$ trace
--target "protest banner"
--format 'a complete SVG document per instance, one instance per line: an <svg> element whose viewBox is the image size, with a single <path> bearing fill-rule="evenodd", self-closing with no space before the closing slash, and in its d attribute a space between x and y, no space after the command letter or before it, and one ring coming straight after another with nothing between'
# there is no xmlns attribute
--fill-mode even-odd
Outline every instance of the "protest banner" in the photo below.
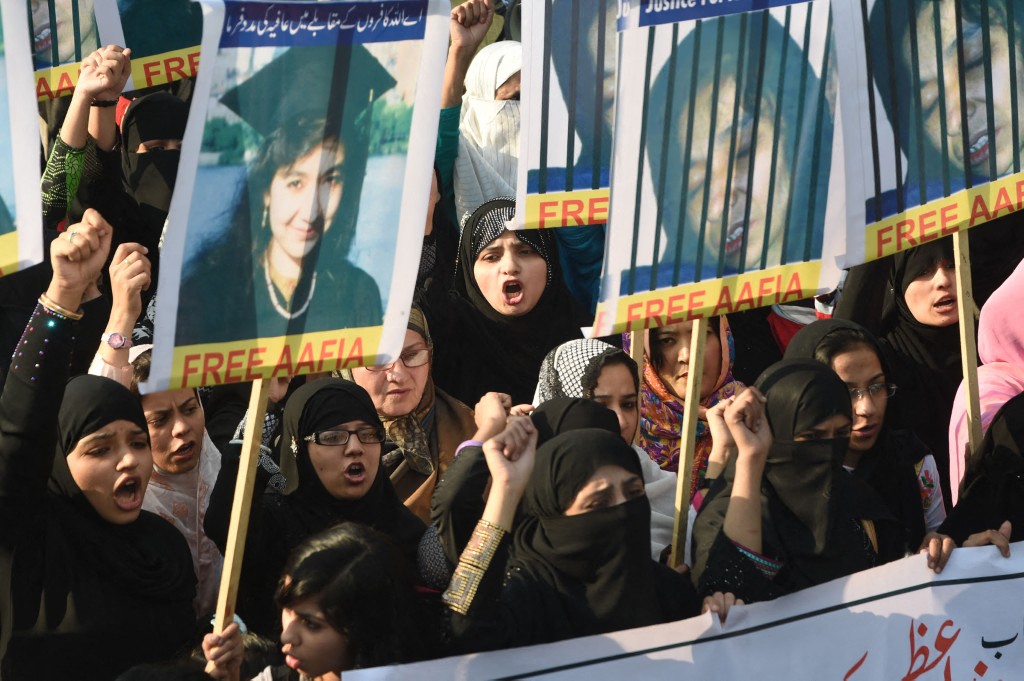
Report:
<svg viewBox="0 0 1024 681"><path fill-rule="evenodd" d="M544 0L523 5L523 21L529 28L523 39L521 148L517 186L517 223L527 229L606 224L607 220L615 85L617 0ZM577 40L564 40L565 35L579 36Z"/></svg>
<svg viewBox="0 0 1024 681"><path fill-rule="evenodd" d="M450 658L425 663L349 671L350 681L441 679L503 679L554 678L590 681L601 679L700 679L704 681L729 681L752 678L803 680L855 681L884 679L964 681L1024 678L1024 544L1014 544L1009 559L1003 559L993 547L956 550L941 575L930 571L922 554L768 602L732 608L724 626L711 614L678 622L543 645Z"/></svg>
<svg viewBox="0 0 1024 681"><path fill-rule="evenodd" d="M43 251L39 158L40 149L36 107L30 96L32 84L32 68L26 7L18 3L4 3L0 10L0 277L42 261Z"/></svg>
<svg viewBox="0 0 1024 681"><path fill-rule="evenodd" d="M846 161L848 248L846 266L871 261L1024 209L1024 175L1021 167L1024 138L1018 120L1024 107L1024 4L1006 0L982 0L978 2L902 0L844 0L834 3L837 24L847 28L836 35L843 112Z"/></svg>
<svg viewBox="0 0 1024 681"><path fill-rule="evenodd" d="M99 47L114 44L132 48L132 75L124 91L142 89L194 76L198 67L203 18L199 5L188 0L162 0L158 2L143 0L25 0L31 8L29 33L32 37L36 92L39 101L46 101L71 95L77 82L80 61Z"/></svg>
<svg viewBox="0 0 1024 681"><path fill-rule="evenodd" d="M841 139L834 134L837 96L831 10L828 2L735 2L711 4L634 0L619 2L620 71L632 77L617 79L611 207L601 294L594 330L596 336L674 323L806 298L833 288L839 277L837 261L845 246L843 230L824 230L845 216Z"/></svg>
<svg viewBox="0 0 1024 681"><path fill-rule="evenodd" d="M380 3L334 2L313 3L211 2L205 8L203 46L207 66L198 76L162 253L156 336L171 341L154 348L153 376L147 389L218 384L318 372L390 361L401 346L418 268L436 137L448 15L443 0L396 0Z"/></svg>

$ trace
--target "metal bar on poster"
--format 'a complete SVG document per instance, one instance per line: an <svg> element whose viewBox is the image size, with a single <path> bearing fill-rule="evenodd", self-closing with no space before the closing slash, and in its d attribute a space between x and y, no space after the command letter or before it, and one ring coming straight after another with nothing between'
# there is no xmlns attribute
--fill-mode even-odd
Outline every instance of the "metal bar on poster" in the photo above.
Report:
<svg viewBox="0 0 1024 681"><path fill-rule="evenodd" d="M976 304L973 295L971 275L968 235L966 231L959 231L954 236L954 254L959 312L959 325L961 344L962 369L967 393L966 406L969 440L969 451L964 460L969 463L979 450L982 437L980 399L977 369L977 349L975 319ZM960 452L950 452L950 457L959 456Z"/></svg>
<svg viewBox="0 0 1024 681"><path fill-rule="evenodd" d="M897 49L901 52L903 48L901 42L893 38L894 30L892 20L892 6L888 2L884 6L884 52L887 62L891 107L891 123L895 140L893 145L895 169L895 183L896 212L900 213L905 210L905 197L903 181L904 175L901 150L902 124L900 106L900 89L897 79Z"/></svg>
<svg viewBox="0 0 1024 681"><path fill-rule="evenodd" d="M261 379L253 382L247 415L238 475L236 481L223 567L217 602L214 632L219 633L233 620L251 508L264 419L268 398L271 379Z"/></svg>
<svg viewBox="0 0 1024 681"><path fill-rule="evenodd" d="M882 220L880 157L878 138L878 124L873 84L874 80L871 58L865 59L867 91L866 96L871 135L870 133L874 187L874 216L873 221ZM860 0L862 23L862 31L865 47L865 51L869 56L872 49L870 35L869 15L867 0Z"/></svg>
<svg viewBox="0 0 1024 681"><path fill-rule="evenodd" d="M969 117L966 81L966 72L964 46L963 11L961 1L954 2L956 34L957 80L960 110L960 136L964 161L963 166L965 177L965 186L969 189L974 186L974 180L971 163L967 162L971 145L970 138L970 127L967 123Z"/></svg>
<svg viewBox="0 0 1024 681"><path fill-rule="evenodd" d="M699 370L691 374L687 383L681 434L679 461L681 465L678 470L672 547L669 565L676 568L683 563L687 533L688 517L691 500L690 482L693 471L697 421L700 404L700 374ZM701 317L694 320L693 324L688 363L689 367L702 367L709 324L709 318Z"/></svg>

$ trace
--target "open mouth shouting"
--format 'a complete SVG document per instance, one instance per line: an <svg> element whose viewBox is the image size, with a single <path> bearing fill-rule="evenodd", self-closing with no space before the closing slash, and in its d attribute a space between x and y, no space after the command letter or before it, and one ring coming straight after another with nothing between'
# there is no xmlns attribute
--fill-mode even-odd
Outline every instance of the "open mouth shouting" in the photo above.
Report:
<svg viewBox="0 0 1024 681"><path fill-rule="evenodd" d="M360 462L352 462L344 469L343 474L344 479L350 484L355 485L359 485L366 481L367 478L365 466Z"/></svg>
<svg viewBox="0 0 1024 681"><path fill-rule="evenodd" d="M972 137L968 153L968 161L971 166L975 167L988 161L990 153L990 136L987 130Z"/></svg>
<svg viewBox="0 0 1024 681"><path fill-rule="evenodd" d="M137 476L122 476L115 485L113 497L115 503L119 510L126 512L132 512L141 509L143 498L143 491L141 478Z"/></svg>
<svg viewBox="0 0 1024 681"><path fill-rule="evenodd" d="M944 315L951 314L955 314L957 310L957 300L955 296L945 296L933 304L933 309L938 313Z"/></svg>
<svg viewBox="0 0 1024 681"><path fill-rule="evenodd" d="M505 282L502 287L503 302L507 305L514 307L522 303L525 297L525 292L522 282L516 279L512 279Z"/></svg>

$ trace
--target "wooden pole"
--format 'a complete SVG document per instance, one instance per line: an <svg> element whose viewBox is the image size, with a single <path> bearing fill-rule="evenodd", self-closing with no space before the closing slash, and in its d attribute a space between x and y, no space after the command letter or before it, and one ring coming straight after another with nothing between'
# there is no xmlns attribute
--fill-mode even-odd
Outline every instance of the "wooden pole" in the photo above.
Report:
<svg viewBox="0 0 1024 681"><path fill-rule="evenodd" d="M700 403L700 390L702 381L704 356L709 320L703 317L694 320L688 362L688 376L683 417L679 461L681 465L678 471L673 538L670 560L670 565L675 568L682 564L684 559L689 506L691 501L690 484L694 462L697 420Z"/></svg>
<svg viewBox="0 0 1024 681"><path fill-rule="evenodd" d="M977 308L973 295L968 238L967 232L961 230L953 236L959 323L963 377L966 391L966 410L969 439L969 450L966 454L965 460L976 455L980 447L982 436L980 398L977 370L977 349L974 312ZM960 456L960 452L949 452L949 457ZM950 483L957 484L957 480Z"/></svg>
<svg viewBox="0 0 1024 681"><path fill-rule="evenodd" d="M217 603L214 632L219 633L233 620L253 494L263 426L271 379L261 379L253 382L246 422L232 509Z"/></svg>

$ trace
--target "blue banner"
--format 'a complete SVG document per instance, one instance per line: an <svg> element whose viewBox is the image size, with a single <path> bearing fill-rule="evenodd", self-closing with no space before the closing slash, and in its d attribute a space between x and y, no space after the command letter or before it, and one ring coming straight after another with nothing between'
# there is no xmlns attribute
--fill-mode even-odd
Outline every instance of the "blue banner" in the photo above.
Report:
<svg viewBox="0 0 1024 681"><path fill-rule="evenodd" d="M386 2L361 3L347 2L321 3L313 9L307 4L298 4L255 2L225 2L225 22L219 47L306 46L392 42L422 39L425 34L428 0L390 0Z"/></svg>
<svg viewBox="0 0 1024 681"><path fill-rule="evenodd" d="M739 13L757 11L807 2L809 0L639 0L639 26L651 26L693 20L710 18Z"/></svg>

